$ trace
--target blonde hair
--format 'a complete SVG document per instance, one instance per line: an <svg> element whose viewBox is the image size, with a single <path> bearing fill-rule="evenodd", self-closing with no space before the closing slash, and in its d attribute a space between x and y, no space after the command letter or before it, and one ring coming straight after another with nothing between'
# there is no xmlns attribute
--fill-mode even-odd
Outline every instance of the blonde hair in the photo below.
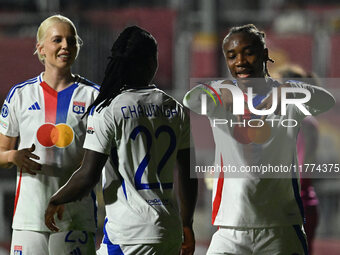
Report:
<svg viewBox="0 0 340 255"><path fill-rule="evenodd" d="M36 49L34 53L35 54L37 54L40 61L40 62L44 64L44 56L41 55L38 51L37 46L38 44L43 45L43 43L45 39L46 32L48 28L57 23L66 23L70 25L73 29L75 33L76 43L77 50L76 57L77 58L80 48L82 44L83 43L81 39L78 35L76 27L70 19L64 16L60 15L54 15L45 19L40 25L37 32L36 39Z"/></svg>

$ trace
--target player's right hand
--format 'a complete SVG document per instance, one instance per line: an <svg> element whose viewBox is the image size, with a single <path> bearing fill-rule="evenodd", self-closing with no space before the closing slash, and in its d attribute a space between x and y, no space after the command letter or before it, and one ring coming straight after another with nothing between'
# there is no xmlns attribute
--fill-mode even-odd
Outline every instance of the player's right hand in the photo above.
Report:
<svg viewBox="0 0 340 255"><path fill-rule="evenodd" d="M195 238L194 233L192 227L186 226L184 226L183 229L184 241L182 244L181 251L181 255L193 255L195 250Z"/></svg>
<svg viewBox="0 0 340 255"><path fill-rule="evenodd" d="M40 171L42 166L38 163L35 161L31 159L35 159L38 160L41 158L35 154L31 153L35 150L35 146L33 143L32 146L29 148L22 149L18 150L14 150L10 155L9 162L10 162L16 165L19 169L32 175L36 175L37 174L33 171Z"/></svg>
<svg viewBox="0 0 340 255"><path fill-rule="evenodd" d="M59 229L56 224L54 216L57 212L57 216L59 220L61 220L63 216L64 209L64 205L54 205L54 204L50 202L45 212L45 225L51 230L58 233Z"/></svg>

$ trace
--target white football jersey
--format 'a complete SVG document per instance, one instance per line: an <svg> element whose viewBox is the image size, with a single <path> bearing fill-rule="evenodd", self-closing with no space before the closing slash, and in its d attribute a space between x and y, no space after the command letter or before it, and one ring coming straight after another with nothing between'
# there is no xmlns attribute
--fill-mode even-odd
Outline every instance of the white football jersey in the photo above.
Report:
<svg viewBox="0 0 340 255"><path fill-rule="evenodd" d="M269 114L261 130L244 127L243 121L249 121L250 125L255 125L259 117L246 112L245 120L241 121L239 126L237 117L223 107L220 90L223 80L213 82L209 85L199 85L190 90L184 97L184 105L198 114L202 114L202 103L204 104L203 111L211 123L215 146L215 166L221 167L226 172L220 171L214 180L212 206L212 223L217 226L254 228L259 227L289 226L295 224L302 224L303 214L302 204L299 192L299 173L292 170L297 166L296 139L301 120L306 116L294 105L288 105L286 115L279 115ZM253 95L252 102L255 107L263 101L271 91L271 88L279 86L278 82L268 78L266 82L269 86L268 94L262 95ZM285 171L290 168L290 172L276 172L271 176L277 178L267 178L260 172L250 172L250 168L254 171L269 169L270 166L279 169L281 165ZM312 97L318 97L319 93L323 93L322 89L300 83L292 83L292 87L303 88L311 92ZM323 105L304 106L313 114L317 114L325 110ZM244 94L245 98L250 95Z"/></svg>
<svg viewBox="0 0 340 255"><path fill-rule="evenodd" d="M75 170L80 166L84 152L82 147L86 132L86 118L81 119L86 109L94 100L98 93L98 86L81 77L77 77L77 81L60 92L56 92L44 82L41 75L16 85L10 90L2 108L0 119L0 132L4 135L12 137L19 137L18 149L29 148L35 143L36 148L33 153L41 158L36 161L42 164L42 171L33 176L18 170L13 223L12 227L17 230L50 231L44 224L44 215L49 199L68 179ZM80 201L66 204L62 221L56 221L61 231L72 230L79 230L96 231L96 200L94 192Z"/></svg>
<svg viewBox="0 0 340 255"><path fill-rule="evenodd" d="M109 241L114 244L137 244L156 243L167 240L177 240L181 243L182 227L173 186L173 174L178 150L190 148L190 134L189 121L181 105L174 99L152 85L147 88L125 90L112 101L110 105L99 112L92 110L88 120L88 128L84 148L109 155L110 161L105 168L105 173L103 177L103 187L107 218L105 222L104 232L105 236L104 243Z"/></svg>

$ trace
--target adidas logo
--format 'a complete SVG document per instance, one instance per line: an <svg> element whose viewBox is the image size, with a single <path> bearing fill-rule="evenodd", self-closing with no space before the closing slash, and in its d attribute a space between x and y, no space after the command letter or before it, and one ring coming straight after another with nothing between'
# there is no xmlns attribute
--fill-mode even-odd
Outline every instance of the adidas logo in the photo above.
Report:
<svg viewBox="0 0 340 255"><path fill-rule="evenodd" d="M39 102L36 102L27 109L29 110L40 110L41 109L38 103Z"/></svg>

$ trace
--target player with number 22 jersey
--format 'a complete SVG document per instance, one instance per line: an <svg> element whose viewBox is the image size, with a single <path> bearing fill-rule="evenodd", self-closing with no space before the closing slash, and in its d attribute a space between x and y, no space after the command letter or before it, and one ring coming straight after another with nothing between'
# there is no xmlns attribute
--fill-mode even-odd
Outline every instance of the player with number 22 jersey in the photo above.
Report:
<svg viewBox="0 0 340 255"><path fill-rule="evenodd" d="M106 205L106 222L104 234L113 243L127 244L146 243L157 243L163 240L180 240L182 231L173 186L173 169L175 165L177 150L189 148L190 142L189 122L180 104L162 91L154 87L149 88L125 90L106 108L99 113L94 110L88 121L88 133L83 147L112 156L110 158L111 167L106 167L103 183L104 197Z"/></svg>

